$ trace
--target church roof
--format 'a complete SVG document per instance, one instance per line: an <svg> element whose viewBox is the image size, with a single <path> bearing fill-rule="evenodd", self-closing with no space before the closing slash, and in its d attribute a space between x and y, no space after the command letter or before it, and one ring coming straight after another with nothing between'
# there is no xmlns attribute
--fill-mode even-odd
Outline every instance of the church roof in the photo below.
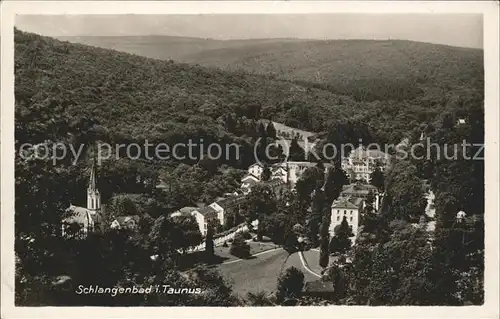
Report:
<svg viewBox="0 0 500 319"><path fill-rule="evenodd" d="M87 208L76 206L71 205L68 209L67 211L69 212L69 216L64 219L63 222L68 224L75 223L86 226L90 224L93 217L90 210L87 209Z"/></svg>
<svg viewBox="0 0 500 319"><path fill-rule="evenodd" d="M90 191L97 191L96 180L96 170L95 159L92 165L90 175L90 179L88 187Z"/></svg>

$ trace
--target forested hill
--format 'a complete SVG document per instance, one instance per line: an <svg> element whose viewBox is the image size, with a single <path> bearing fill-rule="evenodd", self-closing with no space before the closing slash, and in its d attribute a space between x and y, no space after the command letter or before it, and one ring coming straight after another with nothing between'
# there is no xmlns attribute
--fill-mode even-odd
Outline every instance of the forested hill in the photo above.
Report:
<svg viewBox="0 0 500 319"><path fill-rule="evenodd" d="M325 119L334 118L339 119L351 117L357 112L358 103L347 97L338 96L322 89L308 89L296 84L238 72L229 72L168 61L156 60L110 50L65 42L33 34L15 31L16 103L30 105L41 103L48 98L55 98L67 102L71 115L97 119L112 132L144 138L160 134L172 134L177 130L218 129L216 119L223 115L230 113L250 119L267 118L285 122L297 120L298 108L309 107L317 119L312 118L300 125L322 129Z"/></svg>
<svg viewBox="0 0 500 319"><path fill-rule="evenodd" d="M430 90L422 97L402 101L390 100L359 102L349 96L333 94L330 90L312 87L307 83L303 85L242 72L230 72L168 61L156 60L110 50L61 41L15 30L16 103L18 107L29 107L47 104L49 98L68 105L70 115L76 118L96 119L112 133L130 137L168 140L184 133L199 135L208 131L217 136L225 133L220 118L229 114L248 120L269 119L297 128L315 132L332 130L336 124L354 121L370 128L381 141L398 142L407 131L416 128L423 123L438 123L446 113L455 113L473 103L482 103L483 97L482 79L468 76L468 71L482 75L482 70L473 59L453 68L465 70L462 75L450 77L448 81L464 80L461 86L456 85L445 90ZM387 69L384 75L397 80L401 75L397 70ZM363 76L360 69L351 76Z"/></svg>
<svg viewBox="0 0 500 319"><path fill-rule="evenodd" d="M252 73L271 75L284 79L301 82L313 83L336 93L351 96L359 101L388 100L407 100L422 96L438 88L445 91L465 84L482 85L483 73L483 50L472 49L417 42L396 40L319 40L285 39L217 40L161 36L129 37L65 37L66 40L127 52L154 58L184 62L216 67L228 70L244 70Z"/></svg>

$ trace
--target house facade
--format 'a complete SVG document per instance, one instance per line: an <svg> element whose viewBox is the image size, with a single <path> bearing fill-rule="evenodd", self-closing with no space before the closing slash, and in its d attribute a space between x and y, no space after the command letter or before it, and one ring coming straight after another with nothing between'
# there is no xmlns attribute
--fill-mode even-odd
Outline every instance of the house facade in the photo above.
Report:
<svg viewBox="0 0 500 319"><path fill-rule="evenodd" d="M384 172L390 164L390 159L387 153L376 150L365 149L364 147L359 147L351 152L348 157L342 157L341 167L347 174L352 181L361 181L366 183L370 183L370 176L377 166Z"/></svg>
<svg viewBox="0 0 500 319"><path fill-rule="evenodd" d="M307 162L290 161L278 164L274 167L272 178L278 178L282 180L286 183L290 183L293 187L302 176L305 171L309 168L315 167L319 164L312 162ZM324 163L324 173L326 174L331 166L332 168L332 164Z"/></svg>
<svg viewBox="0 0 500 319"><path fill-rule="evenodd" d="M258 179L260 180L262 178L262 174L264 169L263 165L259 163L255 163L250 166L249 165L248 172L249 174L254 176Z"/></svg>
<svg viewBox="0 0 500 319"><path fill-rule="evenodd" d="M114 219L110 225L110 228L115 229L126 229L133 230L137 229L139 222L139 216L137 215L132 215L128 216L119 216Z"/></svg>
<svg viewBox="0 0 500 319"><path fill-rule="evenodd" d="M199 228L202 235L202 236L206 236L207 234L208 227L209 223L213 223L218 224L220 223L218 219L218 213L213 207L209 206L204 206L206 207L199 208L190 213L192 214L190 215L194 216Z"/></svg>
<svg viewBox="0 0 500 319"><path fill-rule="evenodd" d="M334 234L335 227L339 226L342 222L343 218L345 217L348 224L351 228L355 238L358 232L360 217L360 211L363 204L363 199L357 198L351 201L347 199L340 199L332 203L331 208L331 219L329 231L332 237Z"/></svg>

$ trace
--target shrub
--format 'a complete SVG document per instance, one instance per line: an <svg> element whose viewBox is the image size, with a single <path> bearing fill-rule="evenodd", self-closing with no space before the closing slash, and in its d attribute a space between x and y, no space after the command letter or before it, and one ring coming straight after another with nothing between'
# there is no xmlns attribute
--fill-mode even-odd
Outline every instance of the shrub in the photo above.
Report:
<svg viewBox="0 0 500 319"><path fill-rule="evenodd" d="M287 299L299 297L302 291L304 284L304 275L301 270L294 267L290 267L278 278L277 289L277 299L279 303L283 303Z"/></svg>
<svg viewBox="0 0 500 319"><path fill-rule="evenodd" d="M242 238L246 240L249 239L253 238L252 237L251 235L248 231L244 231L239 233Z"/></svg>
<svg viewBox="0 0 500 319"><path fill-rule="evenodd" d="M237 235L234 239L231 246L230 250L230 254L239 258L248 258L250 255L250 247L245 241L242 237Z"/></svg>

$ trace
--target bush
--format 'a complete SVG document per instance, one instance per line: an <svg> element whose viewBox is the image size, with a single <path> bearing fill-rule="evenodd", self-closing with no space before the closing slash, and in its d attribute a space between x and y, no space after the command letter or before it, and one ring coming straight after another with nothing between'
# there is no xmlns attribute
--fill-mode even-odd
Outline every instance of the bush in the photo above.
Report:
<svg viewBox="0 0 500 319"><path fill-rule="evenodd" d="M250 247L245 241L242 237L237 235L234 239L231 246L230 250L230 254L237 257L242 259L247 258L250 256Z"/></svg>
<svg viewBox="0 0 500 319"><path fill-rule="evenodd" d="M252 237L251 235L248 231L244 231L239 233L242 238L246 240L249 239L253 238Z"/></svg>
<svg viewBox="0 0 500 319"><path fill-rule="evenodd" d="M301 270L294 267L290 267L281 275L279 277L276 292L277 290L277 299L278 303L282 304L286 300L300 297L304 283L304 275Z"/></svg>

